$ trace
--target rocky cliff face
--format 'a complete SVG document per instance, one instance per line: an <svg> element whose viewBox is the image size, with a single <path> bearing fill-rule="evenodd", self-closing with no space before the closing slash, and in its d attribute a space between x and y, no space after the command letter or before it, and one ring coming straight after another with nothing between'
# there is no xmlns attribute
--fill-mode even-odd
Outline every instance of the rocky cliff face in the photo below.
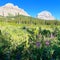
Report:
<svg viewBox="0 0 60 60"><path fill-rule="evenodd" d="M37 18L47 20L55 20L55 19L50 12L46 11L42 11L41 13L38 13Z"/></svg>
<svg viewBox="0 0 60 60"><path fill-rule="evenodd" d="M17 6L16 6L11 3L9 3L5 5L0 7L0 15L3 16L9 16L10 15L15 16L19 14L20 15L29 16L29 14L25 11Z"/></svg>

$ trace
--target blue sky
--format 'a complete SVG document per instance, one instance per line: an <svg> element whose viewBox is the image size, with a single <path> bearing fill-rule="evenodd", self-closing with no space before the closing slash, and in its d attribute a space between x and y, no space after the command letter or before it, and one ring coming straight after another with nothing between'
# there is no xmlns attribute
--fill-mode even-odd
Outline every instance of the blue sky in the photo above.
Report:
<svg viewBox="0 0 60 60"><path fill-rule="evenodd" d="M23 9L29 14L33 17L34 17L40 12L45 10L50 11L55 18L60 19L60 0L0 0L0 6L5 5L7 3L13 3L14 5L18 5L19 7Z"/></svg>

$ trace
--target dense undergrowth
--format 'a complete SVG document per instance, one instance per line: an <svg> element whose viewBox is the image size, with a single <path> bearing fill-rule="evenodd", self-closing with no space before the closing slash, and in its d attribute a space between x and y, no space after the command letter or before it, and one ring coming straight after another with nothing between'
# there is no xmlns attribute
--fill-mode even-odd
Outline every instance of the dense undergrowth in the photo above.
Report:
<svg viewBox="0 0 60 60"><path fill-rule="evenodd" d="M20 23L15 23L14 21L14 23L10 21L9 23L6 19L5 21L1 20L0 21L0 60L60 60L60 25L56 25L50 24L52 25L39 24L35 24L31 23L33 24L27 24L25 21L24 23L26 24Z"/></svg>

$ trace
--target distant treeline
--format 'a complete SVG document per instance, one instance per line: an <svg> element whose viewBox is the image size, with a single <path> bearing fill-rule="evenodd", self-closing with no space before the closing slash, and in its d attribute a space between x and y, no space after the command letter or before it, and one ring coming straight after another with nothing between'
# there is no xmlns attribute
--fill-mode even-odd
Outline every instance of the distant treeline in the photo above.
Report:
<svg viewBox="0 0 60 60"><path fill-rule="evenodd" d="M60 21L58 20L43 20L31 17L24 16L20 15L16 16L13 17L11 16L7 17L4 17L0 16L0 22L6 22L13 23L22 24L20 23L25 24L31 24L38 25L36 24L41 25L60 25Z"/></svg>

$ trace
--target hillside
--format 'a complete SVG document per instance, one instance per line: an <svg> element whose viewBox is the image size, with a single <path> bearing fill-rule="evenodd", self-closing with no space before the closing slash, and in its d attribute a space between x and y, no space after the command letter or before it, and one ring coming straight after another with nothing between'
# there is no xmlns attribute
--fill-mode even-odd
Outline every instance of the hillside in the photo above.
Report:
<svg viewBox="0 0 60 60"><path fill-rule="evenodd" d="M20 15L16 15L18 16L10 16L6 17L0 16L0 21L3 22L7 22L20 24L28 24L41 25L60 25L60 21L58 20L44 20L36 18L26 16Z"/></svg>
<svg viewBox="0 0 60 60"><path fill-rule="evenodd" d="M60 20L57 19L60 19L60 1L56 0L0 0L0 60L60 60Z"/></svg>

